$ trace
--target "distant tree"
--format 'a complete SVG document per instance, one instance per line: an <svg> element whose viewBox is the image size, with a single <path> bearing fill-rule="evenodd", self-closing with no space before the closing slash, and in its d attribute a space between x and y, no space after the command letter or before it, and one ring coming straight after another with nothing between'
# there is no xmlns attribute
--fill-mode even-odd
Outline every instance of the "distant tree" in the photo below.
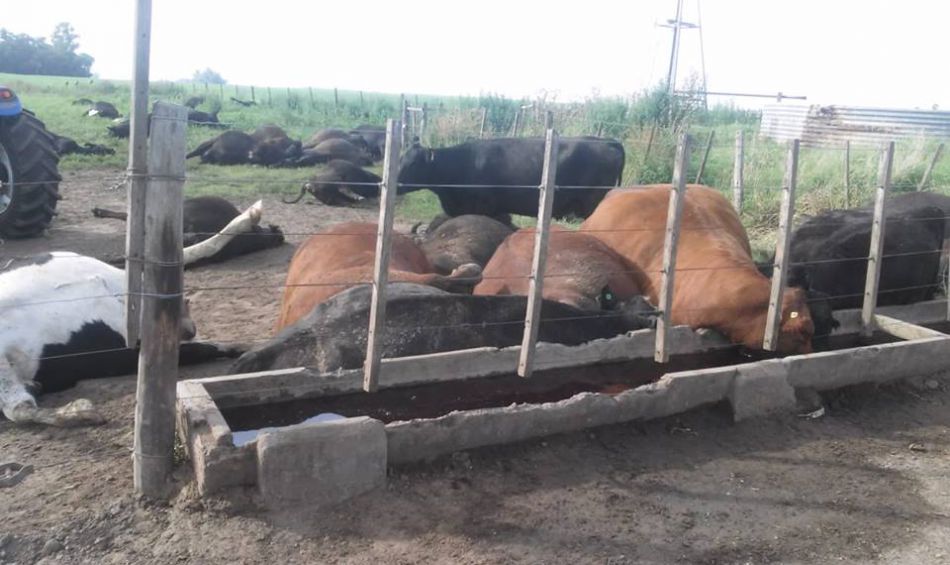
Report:
<svg viewBox="0 0 950 565"><path fill-rule="evenodd" d="M52 75L86 77L91 76L90 70L95 58L89 55L75 52L78 48L78 36L69 23L62 23L57 25L51 37L52 44L41 37L33 37L26 34L16 34L0 27L0 72L40 75Z"/></svg>
<svg viewBox="0 0 950 565"><path fill-rule="evenodd" d="M219 73L209 68L199 71L195 71L192 78L192 81L198 83L221 84L226 84L227 82Z"/></svg>

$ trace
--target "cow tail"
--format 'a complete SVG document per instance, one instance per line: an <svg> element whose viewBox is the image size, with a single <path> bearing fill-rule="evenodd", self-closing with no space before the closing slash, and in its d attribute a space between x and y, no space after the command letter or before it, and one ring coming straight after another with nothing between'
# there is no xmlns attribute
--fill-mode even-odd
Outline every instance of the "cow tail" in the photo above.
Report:
<svg viewBox="0 0 950 565"><path fill-rule="evenodd" d="M617 187L621 187L622 185L624 169L625 169L625 150L622 145L618 143L620 152L621 159L620 160L620 166L617 179L615 185Z"/></svg>

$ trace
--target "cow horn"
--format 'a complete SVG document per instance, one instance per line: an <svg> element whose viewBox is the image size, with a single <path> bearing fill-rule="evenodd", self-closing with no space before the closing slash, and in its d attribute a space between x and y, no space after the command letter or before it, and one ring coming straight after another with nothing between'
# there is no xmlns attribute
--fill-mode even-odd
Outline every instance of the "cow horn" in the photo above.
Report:
<svg viewBox="0 0 950 565"><path fill-rule="evenodd" d="M303 185L302 184L299 194L296 199L288 200L282 198L282 202L286 204L294 204L300 201L305 195L308 191L309 187L309 183L307 183Z"/></svg>

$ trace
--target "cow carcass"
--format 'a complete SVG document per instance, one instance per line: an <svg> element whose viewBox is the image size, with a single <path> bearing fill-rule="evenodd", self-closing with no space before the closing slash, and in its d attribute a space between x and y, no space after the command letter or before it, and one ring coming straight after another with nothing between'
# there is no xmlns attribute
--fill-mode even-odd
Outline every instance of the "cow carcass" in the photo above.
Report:
<svg viewBox="0 0 950 565"><path fill-rule="evenodd" d="M293 200L282 200L289 204L298 202L309 192L319 201L328 205L338 205L356 202L365 198L364 194L371 196L377 193L381 177L358 166L349 161L338 159L333 159L321 170L308 181L302 185L299 195Z"/></svg>
<svg viewBox="0 0 950 565"><path fill-rule="evenodd" d="M426 285L398 282L388 285L386 323L379 335L382 356L388 358L483 347L505 347L520 344L523 336L526 296L476 296L452 293ZM283 329L269 342L242 355L230 369L231 374L305 366L324 372L362 367L366 356L366 338L370 311L371 287L364 284L341 292L318 305L297 322ZM623 313L581 310L565 304L544 300L541 307L538 340L543 342L579 345L595 339L612 337L653 325L649 304L633 305Z"/></svg>
<svg viewBox="0 0 950 565"><path fill-rule="evenodd" d="M789 259L790 265L788 284L828 294L833 309L860 308L863 302L874 209L866 207L854 209L825 211L804 221L792 234ZM877 305L907 304L931 299L940 288L941 265L948 214L942 208L928 204L933 199L922 193L918 195L906 195L891 200L885 208L884 238Z"/></svg>
<svg viewBox="0 0 950 565"><path fill-rule="evenodd" d="M74 386L79 379L129 374L135 371L139 351L127 347L125 329L125 272L96 259L69 252L51 252L26 259L9 261L0 266L0 378L0 412L13 421L68 426L101 422L102 418L88 400L79 399L59 409L39 408L34 398L37 393L58 391ZM183 348L181 358L196 362L222 356L235 356L237 351L221 349L211 344L194 344L190 349ZM188 314L187 302L183 302L181 338L189 341L197 332Z"/></svg>
<svg viewBox="0 0 950 565"><path fill-rule="evenodd" d="M473 263L485 268L503 241L515 231L511 225L486 216L476 215L463 215L452 218L441 215L432 220L423 235L416 237L419 246L436 272L447 275L462 264Z"/></svg>
<svg viewBox="0 0 950 565"><path fill-rule="evenodd" d="M312 236L298 247L289 267L277 325L278 330L293 324L304 316L317 305L350 287L371 282L373 278L378 227L376 223L348 222L337 225L322 233ZM462 265L446 276L434 273L424 254L409 237L394 233L391 242L389 269L389 280L395 282L412 282L458 292L469 292L481 279L481 268L474 264Z"/></svg>
<svg viewBox="0 0 950 565"><path fill-rule="evenodd" d="M648 293L651 287L650 280L642 270L592 235L551 225L548 242L546 267L544 271L543 298L587 310L614 310L631 300ZM475 295L528 295L536 236L536 228L523 228L508 236L495 252L483 271L483 280L474 290Z"/></svg>
<svg viewBox="0 0 950 565"><path fill-rule="evenodd" d="M253 163L265 165L273 165L299 156L300 142L289 138L280 127L273 125L263 125L250 134L234 130L225 131L215 138L204 141L186 155L186 158L200 157L203 163L229 165Z"/></svg>
<svg viewBox="0 0 950 565"><path fill-rule="evenodd" d="M714 189L699 185L689 185L684 196L670 319L673 324L685 324L695 329L714 328L732 341L752 349L762 349L771 287L769 279L760 273L752 259L748 237L734 208L724 196ZM582 225L580 229L599 239L646 273L649 279L646 296L657 304L662 280L665 231L670 197L671 184L631 187L613 192ZM799 288L789 288L783 296L777 351L784 353L806 353L811 351L815 326L805 292Z"/></svg>
<svg viewBox="0 0 950 565"><path fill-rule="evenodd" d="M444 212L449 215L478 214L492 216L508 213L535 216L538 210L538 189L541 179L545 141L539 138L503 138L470 141L453 147L433 149L415 144L408 149L400 163L399 182L408 186L400 186L399 194L428 188L438 196ZM616 140L591 137L560 138L557 165L556 183L560 188L555 194L552 213L555 218L574 216L585 218L590 215L609 190L620 183L625 161L624 147Z"/></svg>
<svg viewBox="0 0 950 565"><path fill-rule="evenodd" d="M98 101L93 103L91 107L86 110L85 115L91 117L99 117L113 119L119 118L121 115L113 104L108 102Z"/></svg>

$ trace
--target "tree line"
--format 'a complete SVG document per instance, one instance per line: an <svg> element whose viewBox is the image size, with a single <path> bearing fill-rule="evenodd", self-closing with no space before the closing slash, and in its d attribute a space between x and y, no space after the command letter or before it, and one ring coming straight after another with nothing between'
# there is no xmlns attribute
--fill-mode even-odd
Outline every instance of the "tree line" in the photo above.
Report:
<svg viewBox="0 0 950 565"><path fill-rule="evenodd" d="M86 77L91 76L91 67L94 61L93 57L84 53L78 53L78 36L69 23L59 23L48 41L42 37L35 37L25 34L17 34L0 27L0 72L23 74Z"/></svg>

